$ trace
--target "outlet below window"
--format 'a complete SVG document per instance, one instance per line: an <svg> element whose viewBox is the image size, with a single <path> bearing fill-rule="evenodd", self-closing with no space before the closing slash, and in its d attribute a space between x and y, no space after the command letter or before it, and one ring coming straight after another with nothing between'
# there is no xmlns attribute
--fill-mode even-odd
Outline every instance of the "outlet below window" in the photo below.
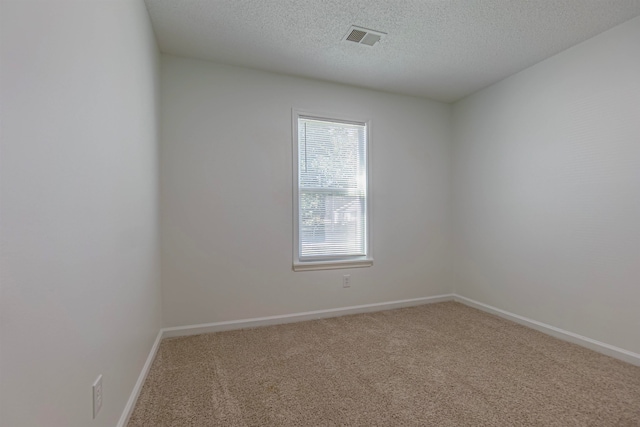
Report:
<svg viewBox="0 0 640 427"><path fill-rule="evenodd" d="M343 276L343 288L349 288L351 285L351 278L349 274Z"/></svg>

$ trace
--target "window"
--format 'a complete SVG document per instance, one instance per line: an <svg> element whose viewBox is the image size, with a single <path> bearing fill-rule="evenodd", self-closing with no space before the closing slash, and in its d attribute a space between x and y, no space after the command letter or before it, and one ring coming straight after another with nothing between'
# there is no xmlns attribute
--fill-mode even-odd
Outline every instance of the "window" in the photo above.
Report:
<svg viewBox="0 0 640 427"><path fill-rule="evenodd" d="M371 223L369 189L369 124L364 121L355 121L307 114L295 110L293 115L294 129L294 271L372 266L370 231Z"/></svg>

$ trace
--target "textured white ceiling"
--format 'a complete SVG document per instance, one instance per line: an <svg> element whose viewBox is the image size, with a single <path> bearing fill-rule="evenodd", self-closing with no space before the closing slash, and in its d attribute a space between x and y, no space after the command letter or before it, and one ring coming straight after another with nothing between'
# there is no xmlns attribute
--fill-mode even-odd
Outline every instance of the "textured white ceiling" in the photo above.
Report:
<svg viewBox="0 0 640 427"><path fill-rule="evenodd" d="M452 102L640 14L640 0L274 0L145 0L162 52L283 73L426 97L447 102ZM351 24L385 32L387 36L373 47L342 41Z"/></svg>

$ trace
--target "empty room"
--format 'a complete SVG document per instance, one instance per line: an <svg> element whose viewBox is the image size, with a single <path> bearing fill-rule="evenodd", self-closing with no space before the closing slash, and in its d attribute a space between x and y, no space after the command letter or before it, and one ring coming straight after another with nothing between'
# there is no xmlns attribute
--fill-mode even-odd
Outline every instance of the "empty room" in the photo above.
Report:
<svg viewBox="0 0 640 427"><path fill-rule="evenodd" d="M636 0L180 0L0 0L0 427L414 426L640 426L640 1Z"/></svg>

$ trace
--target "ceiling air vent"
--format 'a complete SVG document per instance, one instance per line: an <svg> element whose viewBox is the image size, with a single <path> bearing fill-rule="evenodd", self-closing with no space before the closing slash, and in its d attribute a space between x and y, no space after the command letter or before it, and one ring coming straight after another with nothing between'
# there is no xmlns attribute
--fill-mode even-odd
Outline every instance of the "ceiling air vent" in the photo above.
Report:
<svg viewBox="0 0 640 427"><path fill-rule="evenodd" d="M375 45L386 33L381 32L367 29L362 27L352 26L347 33L343 39L343 40L371 46Z"/></svg>

